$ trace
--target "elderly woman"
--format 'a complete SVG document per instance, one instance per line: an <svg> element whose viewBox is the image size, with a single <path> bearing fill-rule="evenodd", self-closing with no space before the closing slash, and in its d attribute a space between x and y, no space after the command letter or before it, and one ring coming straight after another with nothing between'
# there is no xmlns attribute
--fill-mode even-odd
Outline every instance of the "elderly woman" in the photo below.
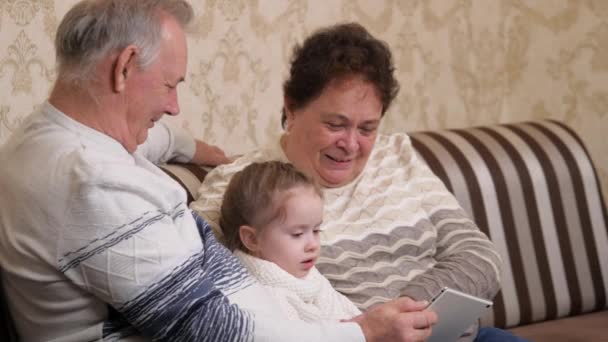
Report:
<svg viewBox="0 0 608 342"><path fill-rule="evenodd" d="M217 223L223 194L232 175L253 162L276 160L289 162L322 185L325 199L325 214L322 229L322 251L317 266L337 290L344 294L363 310L375 304L406 296L418 300L428 300L444 286L485 298L493 298L499 290L501 260L493 244L468 217L442 183L416 155L407 134L382 135L377 132L382 119L398 91L399 85L393 74L394 69L391 54L385 43L374 38L359 24L342 24L317 31L294 49L289 78L284 84L284 104L282 121L286 132L270 146L242 156L231 164L218 167L208 174L199 191L200 197L191 207L212 223L219 238L223 233ZM490 339L505 333L497 329L491 329ZM476 329L472 328L468 340L475 339Z"/></svg>

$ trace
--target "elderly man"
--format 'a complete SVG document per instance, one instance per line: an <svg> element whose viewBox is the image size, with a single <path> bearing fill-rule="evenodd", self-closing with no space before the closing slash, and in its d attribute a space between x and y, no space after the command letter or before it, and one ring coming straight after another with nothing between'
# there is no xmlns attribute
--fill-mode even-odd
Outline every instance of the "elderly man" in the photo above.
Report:
<svg viewBox="0 0 608 342"><path fill-rule="evenodd" d="M0 260L3 273L3 287L21 339L25 341L51 340L72 341L102 340L243 341L419 341L428 337L437 315L427 312L416 312L425 304L406 299L379 306L348 323L326 322L314 324L285 320L272 314L271 299L255 284L236 260L216 242L208 226L188 210L185 192L153 164L171 159L216 164L226 161L223 151L168 128L157 121L165 114L178 115L177 86L186 78L187 48L184 28L193 17L192 8L184 0L87 0L76 4L66 15L58 28L56 44L59 75L49 99L23 125L0 150Z"/></svg>

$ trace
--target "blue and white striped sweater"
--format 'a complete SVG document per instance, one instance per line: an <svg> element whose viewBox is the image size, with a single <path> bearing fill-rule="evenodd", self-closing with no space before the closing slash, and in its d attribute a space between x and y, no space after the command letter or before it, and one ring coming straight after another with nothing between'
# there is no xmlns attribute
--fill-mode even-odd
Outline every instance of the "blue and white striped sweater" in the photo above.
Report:
<svg viewBox="0 0 608 342"><path fill-rule="evenodd" d="M361 341L363 336L357 324L320 323L315 325L285 320L276 311L268 295L250 279L230 254L218 244L204 222L191 218L184 190L154 164L178 157L192 157L194 142L190 136L176 133L161 124L150 130L147 141L134 153L129 153L114 139L71 119L46 102L8 142L0 150L0 160L7 161L0 170L0 187L7 196L0 196L0 240L4 290L11 303L21 339L25 341L53 340L70 341L111 340L160 340L251 341L262 342L285 341ZM42 159L46 167L39 167Z"/></svg>
<svg viewBox="0 0 608 342"><path fill-rule="evenodd" d="M188 341L204 337L204 341L253 341L254 320L250 313L240 310L236 305L229 302L227 295L250 286L253 281L246 270L230 252L216 241L211 229L203 219L193 214L202 242L202 249L179 265L157 282L148 286L138 295L121 306L111 310L108 321L104 325L104 340L117 340L133 334L142 334L155 340ZM139 219L120 227L114 232L102 238L93 240L90 244L73 252L66 253L62 259L62 271L68 271L95 254L102 253L119 241L127 239L151 224L162 215L158 213L147 213ZM172 213L168 216L177 217L183 215L183 210Z"/></svg>

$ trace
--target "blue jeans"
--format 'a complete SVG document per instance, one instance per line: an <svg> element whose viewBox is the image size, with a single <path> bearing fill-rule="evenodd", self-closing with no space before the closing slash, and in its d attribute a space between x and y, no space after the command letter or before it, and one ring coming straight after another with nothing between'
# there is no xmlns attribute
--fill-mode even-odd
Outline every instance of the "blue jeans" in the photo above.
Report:
<svg viewBox="0 0 608 342"><path fill-rule="evenodd" d="M502 342L529 342L529 341L520 337L516 336L509 332L504 330L492 327L484 327L480 328L477 336L474 342L495 342L493 341Z"/></svg>

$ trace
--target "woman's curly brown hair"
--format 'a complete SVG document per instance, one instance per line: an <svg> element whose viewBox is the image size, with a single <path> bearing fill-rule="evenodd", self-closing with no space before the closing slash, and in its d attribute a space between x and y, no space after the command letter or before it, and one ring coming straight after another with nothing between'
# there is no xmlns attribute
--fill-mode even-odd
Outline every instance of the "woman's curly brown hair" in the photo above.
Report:
<svg viewBox="0 0 608 342"><path fill-rule="evenodd" d="M376 87L382 104L382 117L399 91L399 85L394 76L394 68L391 51L386 43L373 37L364 27L357 23L345 23L324 28L317 31L307 38L302 45L295 45L289 75L283 86L284 94L287 99L286 107L291 111L300 109L319 96L325 88L331 81L354 75L362 77ZM283 109L282 124L284 124L286 117Z"/></svg>

